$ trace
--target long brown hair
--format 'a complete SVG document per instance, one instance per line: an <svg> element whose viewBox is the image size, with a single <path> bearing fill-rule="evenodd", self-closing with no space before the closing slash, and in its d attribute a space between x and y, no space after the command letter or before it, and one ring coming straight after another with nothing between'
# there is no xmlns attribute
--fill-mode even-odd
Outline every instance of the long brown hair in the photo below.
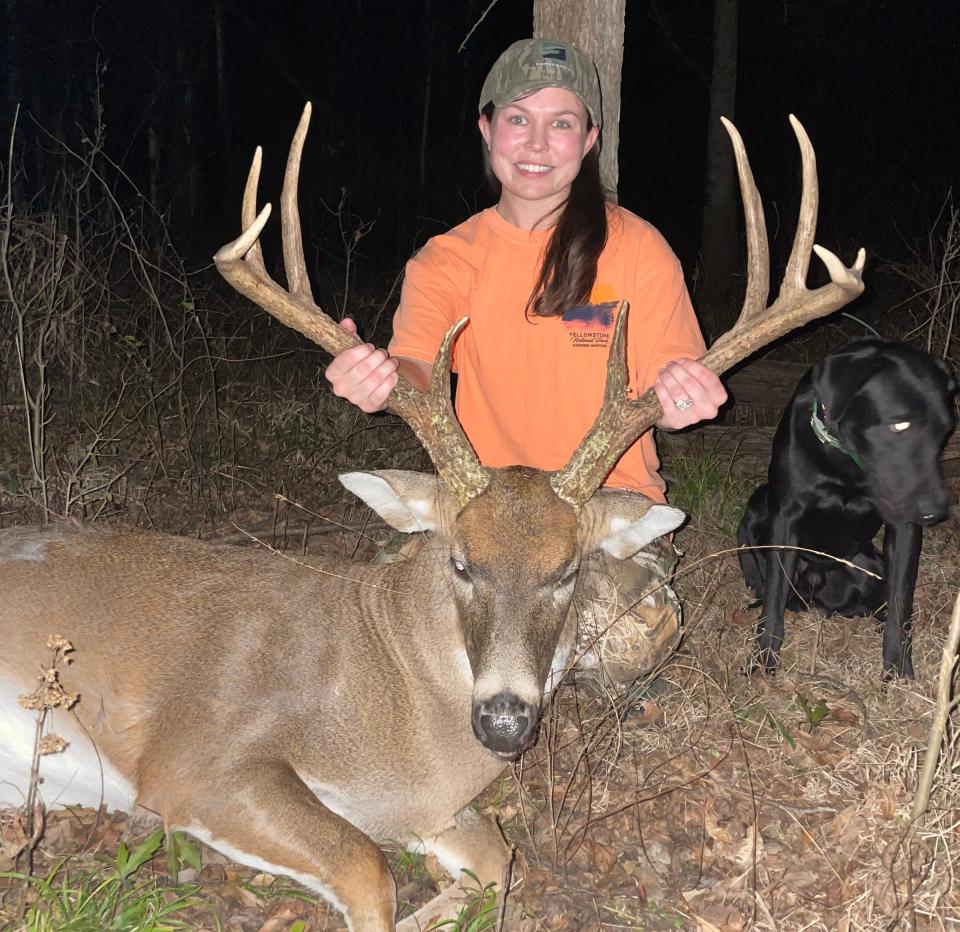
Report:
<svg viewBox="0 0 960 932"><path fill-rule="evenodd" d="M607 240L608 229L605 197L599 171L599 138L582 161L580 170L571 185L570 192L547 245L537 279L527 303L527 315L546 317L559 316L566 310L587 303L596 279L598 260ZM503 188L493 171L487 146L482 145L484 175L494 198L499 201ZM494 107L492 103L483 109L483 115L492 122ZM592 129L592 121L587 113L587 130Z"/></svg>

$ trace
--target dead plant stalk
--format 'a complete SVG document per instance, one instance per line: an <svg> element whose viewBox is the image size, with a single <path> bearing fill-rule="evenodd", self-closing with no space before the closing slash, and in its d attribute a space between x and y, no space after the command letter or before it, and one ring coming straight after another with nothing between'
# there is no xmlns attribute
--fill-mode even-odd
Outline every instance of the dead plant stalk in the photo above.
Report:
<svg viewBox="0 0 960 932"><path fill-rule="evenodd" d="M914 821L918 820L927 810L941 748L944 742L949 715L960 703L960 697L951 696L954 673L958 659L957 651L960 644L960 594L958 594L953 611L947 641L943 648L940 669L937 705L929 733L925 758L912 812Z"/></svg>

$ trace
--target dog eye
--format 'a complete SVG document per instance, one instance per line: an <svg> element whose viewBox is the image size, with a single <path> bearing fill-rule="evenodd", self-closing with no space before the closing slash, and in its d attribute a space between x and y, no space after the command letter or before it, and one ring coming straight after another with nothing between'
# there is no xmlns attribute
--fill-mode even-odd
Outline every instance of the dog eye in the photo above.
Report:
<svg viewBox="0 0 960 932"><path fill-rule="evenodd" d="M889 425L889 429L893 432L898 433L905 431L911 427L911 421L901 421Z"/></svg>

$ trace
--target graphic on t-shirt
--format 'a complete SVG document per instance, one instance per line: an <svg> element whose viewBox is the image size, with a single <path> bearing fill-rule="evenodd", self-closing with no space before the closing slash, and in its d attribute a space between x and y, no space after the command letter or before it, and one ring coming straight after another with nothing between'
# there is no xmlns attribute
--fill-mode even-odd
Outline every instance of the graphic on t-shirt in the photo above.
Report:
<svg viewBox="0 0 960 932"><path fill-rule="evenodd" d="M596 304L588 304L565 310L562 316L562 321L570 336L571 344L577 347L608 347L613 328L615 316L614 312L618 305L615 300Z"/></svg>

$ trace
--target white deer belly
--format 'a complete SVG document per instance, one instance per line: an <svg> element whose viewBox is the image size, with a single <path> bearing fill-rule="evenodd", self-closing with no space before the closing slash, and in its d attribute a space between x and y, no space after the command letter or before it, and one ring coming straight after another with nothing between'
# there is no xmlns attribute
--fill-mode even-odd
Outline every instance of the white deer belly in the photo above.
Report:
<svg viewBox="0 0 960 932"><path fill-rule="evenodd" d="M98 756L91 742L79 728L70 712L57 709L48 718L48 729L69 743L63 751L41 756L39 772L42 779L39 789L40 797L48 807L60 805L81 805L95 808L103 804L109 809L133 810L137 792L124 777L112 767L106 759ZM23 804L28 789L38 712L24 709L18 702L18 696L28 691L21 683L13 682L8 678L0 678L0 807L18 807Z"/></svg>

